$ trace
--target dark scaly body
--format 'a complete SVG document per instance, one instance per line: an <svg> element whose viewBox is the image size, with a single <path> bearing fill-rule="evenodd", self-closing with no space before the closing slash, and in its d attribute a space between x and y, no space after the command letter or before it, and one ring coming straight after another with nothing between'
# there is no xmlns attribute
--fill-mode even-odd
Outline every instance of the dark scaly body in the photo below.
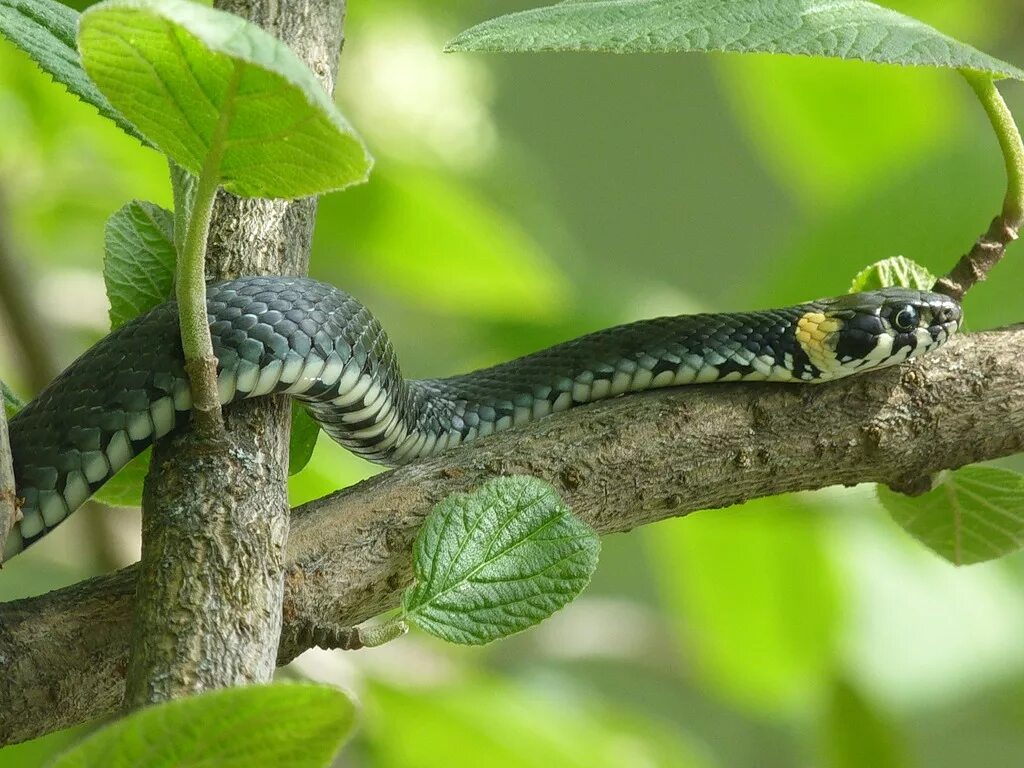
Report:
<svg viewBox="0 0 1024 768"><path fill-rule="evenodd" d="M821 382L871 368L898 363L943 343L959 327L960 309L950 298L925 292L889 289L760 312L693 315L647 320L600 331L497 366L448 379L404 380L388 338L372 314L351 296L333 287L305 278L255 277L209 285L208 306L222 401L285 392L305 402L326 433L350 450L380 464L401 464L576 405L634 391L693 383L732 381ZM59 524L128 461L158 438L187 422L192 399L183 366L176 305L171 301L123 326L84 354L10 422L17 488L24 517L6 544L7 555L15 553ZM913 310L913 327L895 328L897 312Z"/></svg>

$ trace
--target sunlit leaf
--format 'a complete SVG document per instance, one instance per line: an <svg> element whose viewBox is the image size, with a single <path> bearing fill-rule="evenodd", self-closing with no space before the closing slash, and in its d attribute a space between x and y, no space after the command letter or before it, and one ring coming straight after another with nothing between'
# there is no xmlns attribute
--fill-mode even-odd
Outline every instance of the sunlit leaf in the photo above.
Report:
<svg viewBox="0 0 1024 768"><path fill-rule="evenodd" d="M258 765L272 765L284 768L321 768L329 764L354 725L354 706L341 690L324 686L287 684L243 687L215 691L148 707L106 726L52 762L51 768L126 768L143 765L152 768L198 768L212 765L221 768L247 768Z"/></svg>
<svg viewBox="0 0 1024 768"><path fill-rule="evenodd" d="M287 46L242 18L185 0L107 0L82 13L78 41L86 71L113 104L158 147L186 170L198 175L211 153L223 153L219 165L222 187L239 195L290 198L338 189L366 180L371 161L362 143L311 72Z"/></svg>
<svg viewBox="0 0 1024 768"><path fill-rule="evenodd" d="M108 220L105 233L104 281L110 305L110 316L112 329L170 299L173 291L174 266L176 256L174 244L174 218L173 213L151 203L136 200L125 205Z"/></svg>
<svg viewBox="0 0 1024 768"><path fill-rule="evenodd" d="M129 134L145 141L135 128L116 110L88 77L82 67L75 40L75 34L79 16L78 12L54 0L0 0L0 33L28 54L42 70L85 102L94 105L100 113L113 121Z"/></svg>
<svg viewBox="0 0 1024 768"><path fill-rule="evenodd" d="M930 290L937 279L927 268L903 256L898 256L876 262L862 270L855 276L851 284L850 292L855 292L876 290L880 288L896 286L920 290Z"/></svg>
<svg viewBox="0 0 1024 768"><path fill-rule="evenodd" d="M499 477L469 494L453 494L435 506L418 535L414 547L415 584L403 595L403 608L407 618L425 630L452 642L478 645L518 632L542 621L574 598L588 583L597 563L600 541L594 530L573 515L550 486L534 477Z"/></svg>
<svg viewBox="0 0 1024 768"><path fill-rule="evenodd" d="M896 521L913 536L944 558L957 565L963 565L987 561L1015 552L1024 546L1024 475L1005 469L983 466L971 466L942 474L941 480L934 489L920 496L911 497L878 485L879 499Z"/></svg>
<svg viewBox="0 0 1024 768"><path fill-rule="evenodd" d="M452 51L603 51L619 53L716 51L774 53L854 59L879 63L972 70L1024 80L1024 71L981 52L907 16L863 0L732 0L709 3L704 0L587 0L522 11L486 21L458 35L446 48Z"/></svg>

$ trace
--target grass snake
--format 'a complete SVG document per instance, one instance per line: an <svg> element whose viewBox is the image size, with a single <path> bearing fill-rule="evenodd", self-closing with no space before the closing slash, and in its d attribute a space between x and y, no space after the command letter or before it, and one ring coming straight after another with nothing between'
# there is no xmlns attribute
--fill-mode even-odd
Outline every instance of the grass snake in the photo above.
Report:
<svg viewBox="0 0 1024 768"><path fill-rule="evenodd" d="M699 314L646 320L599 331L487 369L443 379L404 380L387 335L370 311L346 292L309 278L246 277L208 285L207 304L214 351L218 359L220 402L279 393L299 398L328 435L354 453L381 464L402 464L574 406L630 392L695 383L754 381L817 383L909 360L944 343L960 326L961 308L952 298L930 292L893 288L814 301L786 308L746 313ZM22 518L6 541L6 558L52 530L139 452L188 421L192 397L184 369L176 302L165 303L119 328L84 354L10 421L10 438Z"/></svg>

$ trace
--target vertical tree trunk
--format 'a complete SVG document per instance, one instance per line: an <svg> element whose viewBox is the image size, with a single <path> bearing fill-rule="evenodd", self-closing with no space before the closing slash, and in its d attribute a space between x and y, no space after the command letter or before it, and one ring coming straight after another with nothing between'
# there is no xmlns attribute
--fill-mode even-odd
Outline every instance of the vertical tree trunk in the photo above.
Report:
<svg viewBox="0 0 1024 768"><path fill-rule="evenodd" d="M270 680L274 670L281 625L284 558L288 532L287 478L289 410L284 398L261 398L226 409L227 444L203 445L187 434L162 441L155 447L144 499L143 548L125 703L129 708L210 689ZM306 273L317 200L281 201L244 200L220 193L210 231L207 275L215 278L251 274L302 274ZM219 0L214 5L252 20L291 46L332 93L341 45L346 0Z"/></svg>

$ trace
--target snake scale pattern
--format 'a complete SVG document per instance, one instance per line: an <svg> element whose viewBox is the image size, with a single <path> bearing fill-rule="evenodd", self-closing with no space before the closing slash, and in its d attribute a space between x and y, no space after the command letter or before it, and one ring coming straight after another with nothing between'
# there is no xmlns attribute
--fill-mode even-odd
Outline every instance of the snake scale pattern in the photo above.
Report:
<svg viewBox="0 0 1024 768"><path fill-rule="evenodd" d="M777 310L668 317L641 321L593 333L495 367L445 379L404 380L388 337L370 311L346 292L307 278L248 277L208 285L208 316L218 364L221 403L278 392L300 399L329 436L355 453L382 464L400 465L575 406L631 392L685 384L739 381L817 383L902 362L941 345L960 327L961 308L944 295L896 288L820 300ZM168 302L122 326L90 349L10 421L10 434L22 518L4 545L7 558L52 530L140 451L188 421L192 398L183 365L176 303Z"/></svg>

